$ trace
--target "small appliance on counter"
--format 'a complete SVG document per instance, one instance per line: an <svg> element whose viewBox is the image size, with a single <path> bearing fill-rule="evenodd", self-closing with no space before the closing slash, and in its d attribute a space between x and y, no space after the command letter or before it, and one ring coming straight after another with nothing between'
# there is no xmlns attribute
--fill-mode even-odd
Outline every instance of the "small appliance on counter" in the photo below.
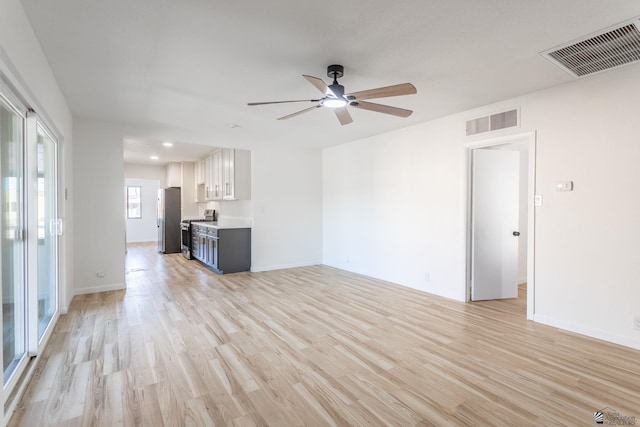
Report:
<svg viewBox="0 0 640 427"><path fill-rule="evenodd" d="M215 209L205 209L204 212L204 221L211 221L215 222L217 219L216 213Z"/></svg>

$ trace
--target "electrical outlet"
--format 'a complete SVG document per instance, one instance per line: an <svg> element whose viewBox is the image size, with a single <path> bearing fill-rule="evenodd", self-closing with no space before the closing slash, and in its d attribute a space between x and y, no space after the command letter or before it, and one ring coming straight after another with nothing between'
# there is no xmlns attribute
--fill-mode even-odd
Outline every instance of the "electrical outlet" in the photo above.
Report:
<svg viewBox="0 0 640 427"><path fill-rule="evenodd" d="M100 278L104 278L105 274L104 272L97 272L97 277Z"/></svg>
<svg viewBox="0 0 640 427"><path fill-rule="evenodd" d="M640 315L636 315L634 318L634 329L640 331Z"/></svg>
<svg viewBox="0 0 640 427"><path fill-rule="evenodd" d="M430 282L430 273L428 272L425 273L425 278L426 282Z"/></svg>

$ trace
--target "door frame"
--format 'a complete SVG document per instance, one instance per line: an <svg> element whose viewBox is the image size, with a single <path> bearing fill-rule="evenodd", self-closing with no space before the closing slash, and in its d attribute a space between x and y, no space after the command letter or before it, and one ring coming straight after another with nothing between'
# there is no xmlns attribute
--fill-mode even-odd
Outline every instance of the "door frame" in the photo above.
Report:
<svg viewBox="0 0 640 427"><path fill-rule="evenodd" d="M463 235L465 240L463 265L465 266L464 285L466 295L465 302L471 302L471 280L472 234L472 182L473 178L472 169L472 150L482 148L492 147L525 141L528 147L528 168L527 221L528 238L527 245L527 311L526 318L533 321L535 310L535 210L534 202L535 188L536 132L530 131L489 138L463 143L463 158L464 166L463 193L464 225Z"/></svg>

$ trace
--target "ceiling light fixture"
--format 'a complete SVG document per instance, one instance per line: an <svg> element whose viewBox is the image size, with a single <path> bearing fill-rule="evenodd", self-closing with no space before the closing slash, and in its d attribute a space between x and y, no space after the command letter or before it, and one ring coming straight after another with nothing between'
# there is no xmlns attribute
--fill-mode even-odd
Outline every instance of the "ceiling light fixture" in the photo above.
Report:
<svg viewBox="0 0 640 427"><path fill-rule="evenodd" d="M322 106L323 105L330 108L341 108L346 106L347 105L347 101L343 99L333 98L327 98L322 102Z"/></svg>
<svg viewBox="0 0 640 427"><path fill-rule="evenodd" d="M168 147L172 147L173 145L173 143L171 142L165 142L164 141L163 146Z"/></svg>
<svg viewBox="0 0 640 427"><path fill-rule="evenodd" d="M150 159L153 160L158 160L159 158L158 156L154 155L150 156Z"/></svg>

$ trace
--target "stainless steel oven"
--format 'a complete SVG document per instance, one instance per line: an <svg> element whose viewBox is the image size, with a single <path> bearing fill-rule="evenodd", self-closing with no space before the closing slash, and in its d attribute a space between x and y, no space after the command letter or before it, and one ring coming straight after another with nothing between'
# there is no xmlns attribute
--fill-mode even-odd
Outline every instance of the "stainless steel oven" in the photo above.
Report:
<svg viewBox="0 0 640 427"><path fill-rule="evenodd" d="M191 239L191 220L182 220L180 225L181 231L181 251L183 256L188 259L192 259L191 248L192 248Z"/></svg>

